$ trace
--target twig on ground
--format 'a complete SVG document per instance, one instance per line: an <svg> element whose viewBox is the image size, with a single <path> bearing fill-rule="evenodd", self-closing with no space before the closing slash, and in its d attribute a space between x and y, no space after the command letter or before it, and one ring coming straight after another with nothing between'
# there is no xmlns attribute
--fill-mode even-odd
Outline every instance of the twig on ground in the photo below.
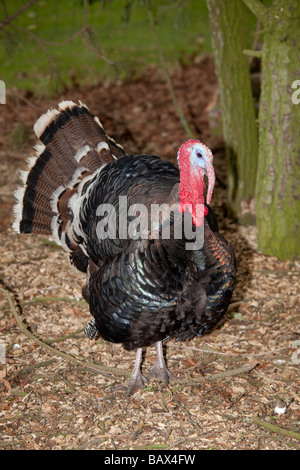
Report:
<svg viewBox="0 0 300 470"><path fill-rule="evenodd" d="M73 298L67 297L35 297L31 299L33 300L27 301L23 301L25 302L20 303L20 306L24 306L37 303L50 302L55 302L59 301L72 302L77 303L81 305L87 305L86 301L82 300L78 300Z"/></svg>
<svg viewBox="0 0 300 470"><path fill-rule="evenodd" d="M44 361L40 363L31 364L20 370L18 370L11 375L9 379L11 381L15 379L15 377L19 376L20 375L25 375L30 372L41 367L46 367L50 365L56 361L55 359L51 359L51 360Z"/></svg>
<svg viewBox="0 0 300 470"><path fill-rule="evenodd" d="M130 371L122 369L101 365L91 365L84 361L78 359L53 347L41 340L31 333L21 319L14 305L13 301L9 292L2 288L0 288L0 292L2 292L8 301L15 319L22 332L30 339L45 349L53 355L58 356L64 359L77 365L83 366L87 369L105 375L113 376L118 375L127 377L130 376Z"/></svg>
<svg viewBox="0 0 300 470"><path fill-rule="evenodd" d="M84 361L78 359L49 345L49 344L41 340L31 333L21 319L14 305L13 301L9 292L2 288L0 288L0 292L2 292L7 299L15 319L22 332L31 340L35 342L53 355L59 356L64 359L77 365L85 367L89 370L105 375L117 375L126 377L130 376L130 371L112 367L101 365L91 365ZM195 381L181 379L182 382L193 385L198 385L207 381L215 381L229 377L245 374L255 368L258 363L254 363L238 368L230 369L220 373L214 374L208 377L202 377Z"/></svg>
<svg viewBox="0 0 300 470"><path fill-rule="evenodd" d="M263 427L269 431L281 434L282 435L300 440L300 433L294 432L296 431L291 431L272 424L268 422L262 420L256 416L252 417L254 423L258 425Z"/></svg>
<svg viewBox="0 0 300 470"><path fill-rule="evenodd" d="M214 355L228 356L239 357L245 357L245 354L248 358L251 357L261 357L280 352L285 351L288 349L287 347L283 348L274 349L257 353L248 353L244 351L240 352L241 353L226 352L218 351L210 349L182 345L178 346L176 344L172 344L171 346L172 348L181 349L187 349L200 352L207 353Z"/></svg>
<svg viewBox="0 0 300 470"><path fill-rule="evenodd" d="M178 406L186 413L187 417L187 418L190 423L197 431L202 432L202 429L200 425L193 419L192 418L191 414L187 408L182 404L178 401L174 399L173 400L176 404Z"/></svg>
<svg viewBox="0 0 300 470"><path fill-rule="evenodd" d="M226 371L218 373L210 376L201 378L200 382L203 382L207 380L210 381L216 381L224 379L224 378L236 376L245 374L245 373L249 372L255 368L259 363L255 362L255 363L245 365L241 367L232 369L224 370Z"/></svg>

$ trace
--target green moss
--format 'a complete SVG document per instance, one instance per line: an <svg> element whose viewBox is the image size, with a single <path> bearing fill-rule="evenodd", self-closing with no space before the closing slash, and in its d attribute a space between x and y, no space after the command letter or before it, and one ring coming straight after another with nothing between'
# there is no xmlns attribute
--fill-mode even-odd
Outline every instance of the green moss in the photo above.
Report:
<svg viewBox="0 0 300 470"><path fill-rule="evenodd" d="M299 118L300 105L292 104L292 83L299 75L300 33L300 3L295 0L274 0L265 22L266 30L264 41L262 64L263 74L260 112L259 117L260 129L259 136L260 144L256 198L256 213L258 232L258 246L263 253L283 259L295 259L300 257L300 178L299 151L300 147Z"/></svg>

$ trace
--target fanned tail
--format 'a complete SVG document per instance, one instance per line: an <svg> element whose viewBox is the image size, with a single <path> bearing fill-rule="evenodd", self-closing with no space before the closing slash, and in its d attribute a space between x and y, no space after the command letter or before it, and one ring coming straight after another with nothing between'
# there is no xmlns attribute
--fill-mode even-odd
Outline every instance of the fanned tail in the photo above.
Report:
<svg viewBox="0 0 300 470"><path fill-rule="evenodd" d="M125 150L106 134L98 118L93 116L85 105L79 102L79 106L71 101L63 101L58 106L58 110L52 109L40 117L34 126L34 130L41 143L36 146L36 155L28 159L28 171L21 171L22 185L16 190L15 195L17 201L14 210L15 219L12 228L19 233L35 233L47 235L52 235L58 244L68 251L79 251L77 240L72 237L72 231L68 230L73 220L74 216L70 203L70 198L76 194L80 197L84 184L96 176L102 169L104 165L124 155Z"/></svg>

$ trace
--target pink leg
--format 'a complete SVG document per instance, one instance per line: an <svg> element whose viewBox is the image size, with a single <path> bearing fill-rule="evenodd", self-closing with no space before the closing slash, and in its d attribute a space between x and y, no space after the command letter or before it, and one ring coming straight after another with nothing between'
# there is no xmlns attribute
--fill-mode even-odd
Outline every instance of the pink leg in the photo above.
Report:
<svg viewBox="0 0 300 470"><path fill-rule="evenodd" d="M111 388L115 391L119 391L118 390L126 392L126 395L129 396L138 388L139 388L143 387L147 380L146 379L142 374L141 372L142 352L143 352L142 348L138 348L137 350L135 363L134 366L131 376L123 383Z"/></svg>
<svg viewBox="0 0 300 470"><path fill-rule="evenodd" d="M156 343L157 357L157 359L155 363L150 369L149 376L148 374L147 379L154 378L158 378L162 380L165 384L168 384L170 380L177 378L167 369L163 354L162 342L160 341Z"/></svg>

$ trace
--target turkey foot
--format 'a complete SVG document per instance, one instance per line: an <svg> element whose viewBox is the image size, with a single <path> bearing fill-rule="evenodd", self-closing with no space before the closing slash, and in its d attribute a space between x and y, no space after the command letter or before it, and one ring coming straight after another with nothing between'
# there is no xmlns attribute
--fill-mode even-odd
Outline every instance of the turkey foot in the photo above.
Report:
<svg viewBox="0 0 300 470"><path fill-rule="evenodd" d="M161 380L167 385L168 385L170 380L176 379L176 376L170 372L167 368L168 367L160 367L158 361L150 368L149 373L147 376L147 379L152 379L157 378Z"/></svg>
<svg viewBox="0 0 300 470"><path fill-rule="evenodd" d="M137 388L142 388L147 381L147 379L143 376L141 372L142 352L142 348L138 348L137 351L136 358L133 370L131 376L121 384L117 385L118 386L111 387L111 390L116 391L120 391L125 392L127 396L131 396Z"/></svg>
<svg viewBox="0 0 300 470"><path fill-rule="evenodd" d="M126 380L122 383L113 387L111 387L111 390L125 392L126 396L131 396L137 388L142 388L147 381L147 380L142 374L140 370L137 374L133 374Z"/></svg>
<svg viewBox="0 0 300 470"><path fill-rule="evenodd" d="M164 361L162 346L162 342L160 341L161 342L157 342L156 346L157 352L157 359L155 363L150 369L147 379L150 379L157 378L163 381L166 385L168 384L170 380L176 379L176 376L169 371L166 366L165 359Z"/></svg>

